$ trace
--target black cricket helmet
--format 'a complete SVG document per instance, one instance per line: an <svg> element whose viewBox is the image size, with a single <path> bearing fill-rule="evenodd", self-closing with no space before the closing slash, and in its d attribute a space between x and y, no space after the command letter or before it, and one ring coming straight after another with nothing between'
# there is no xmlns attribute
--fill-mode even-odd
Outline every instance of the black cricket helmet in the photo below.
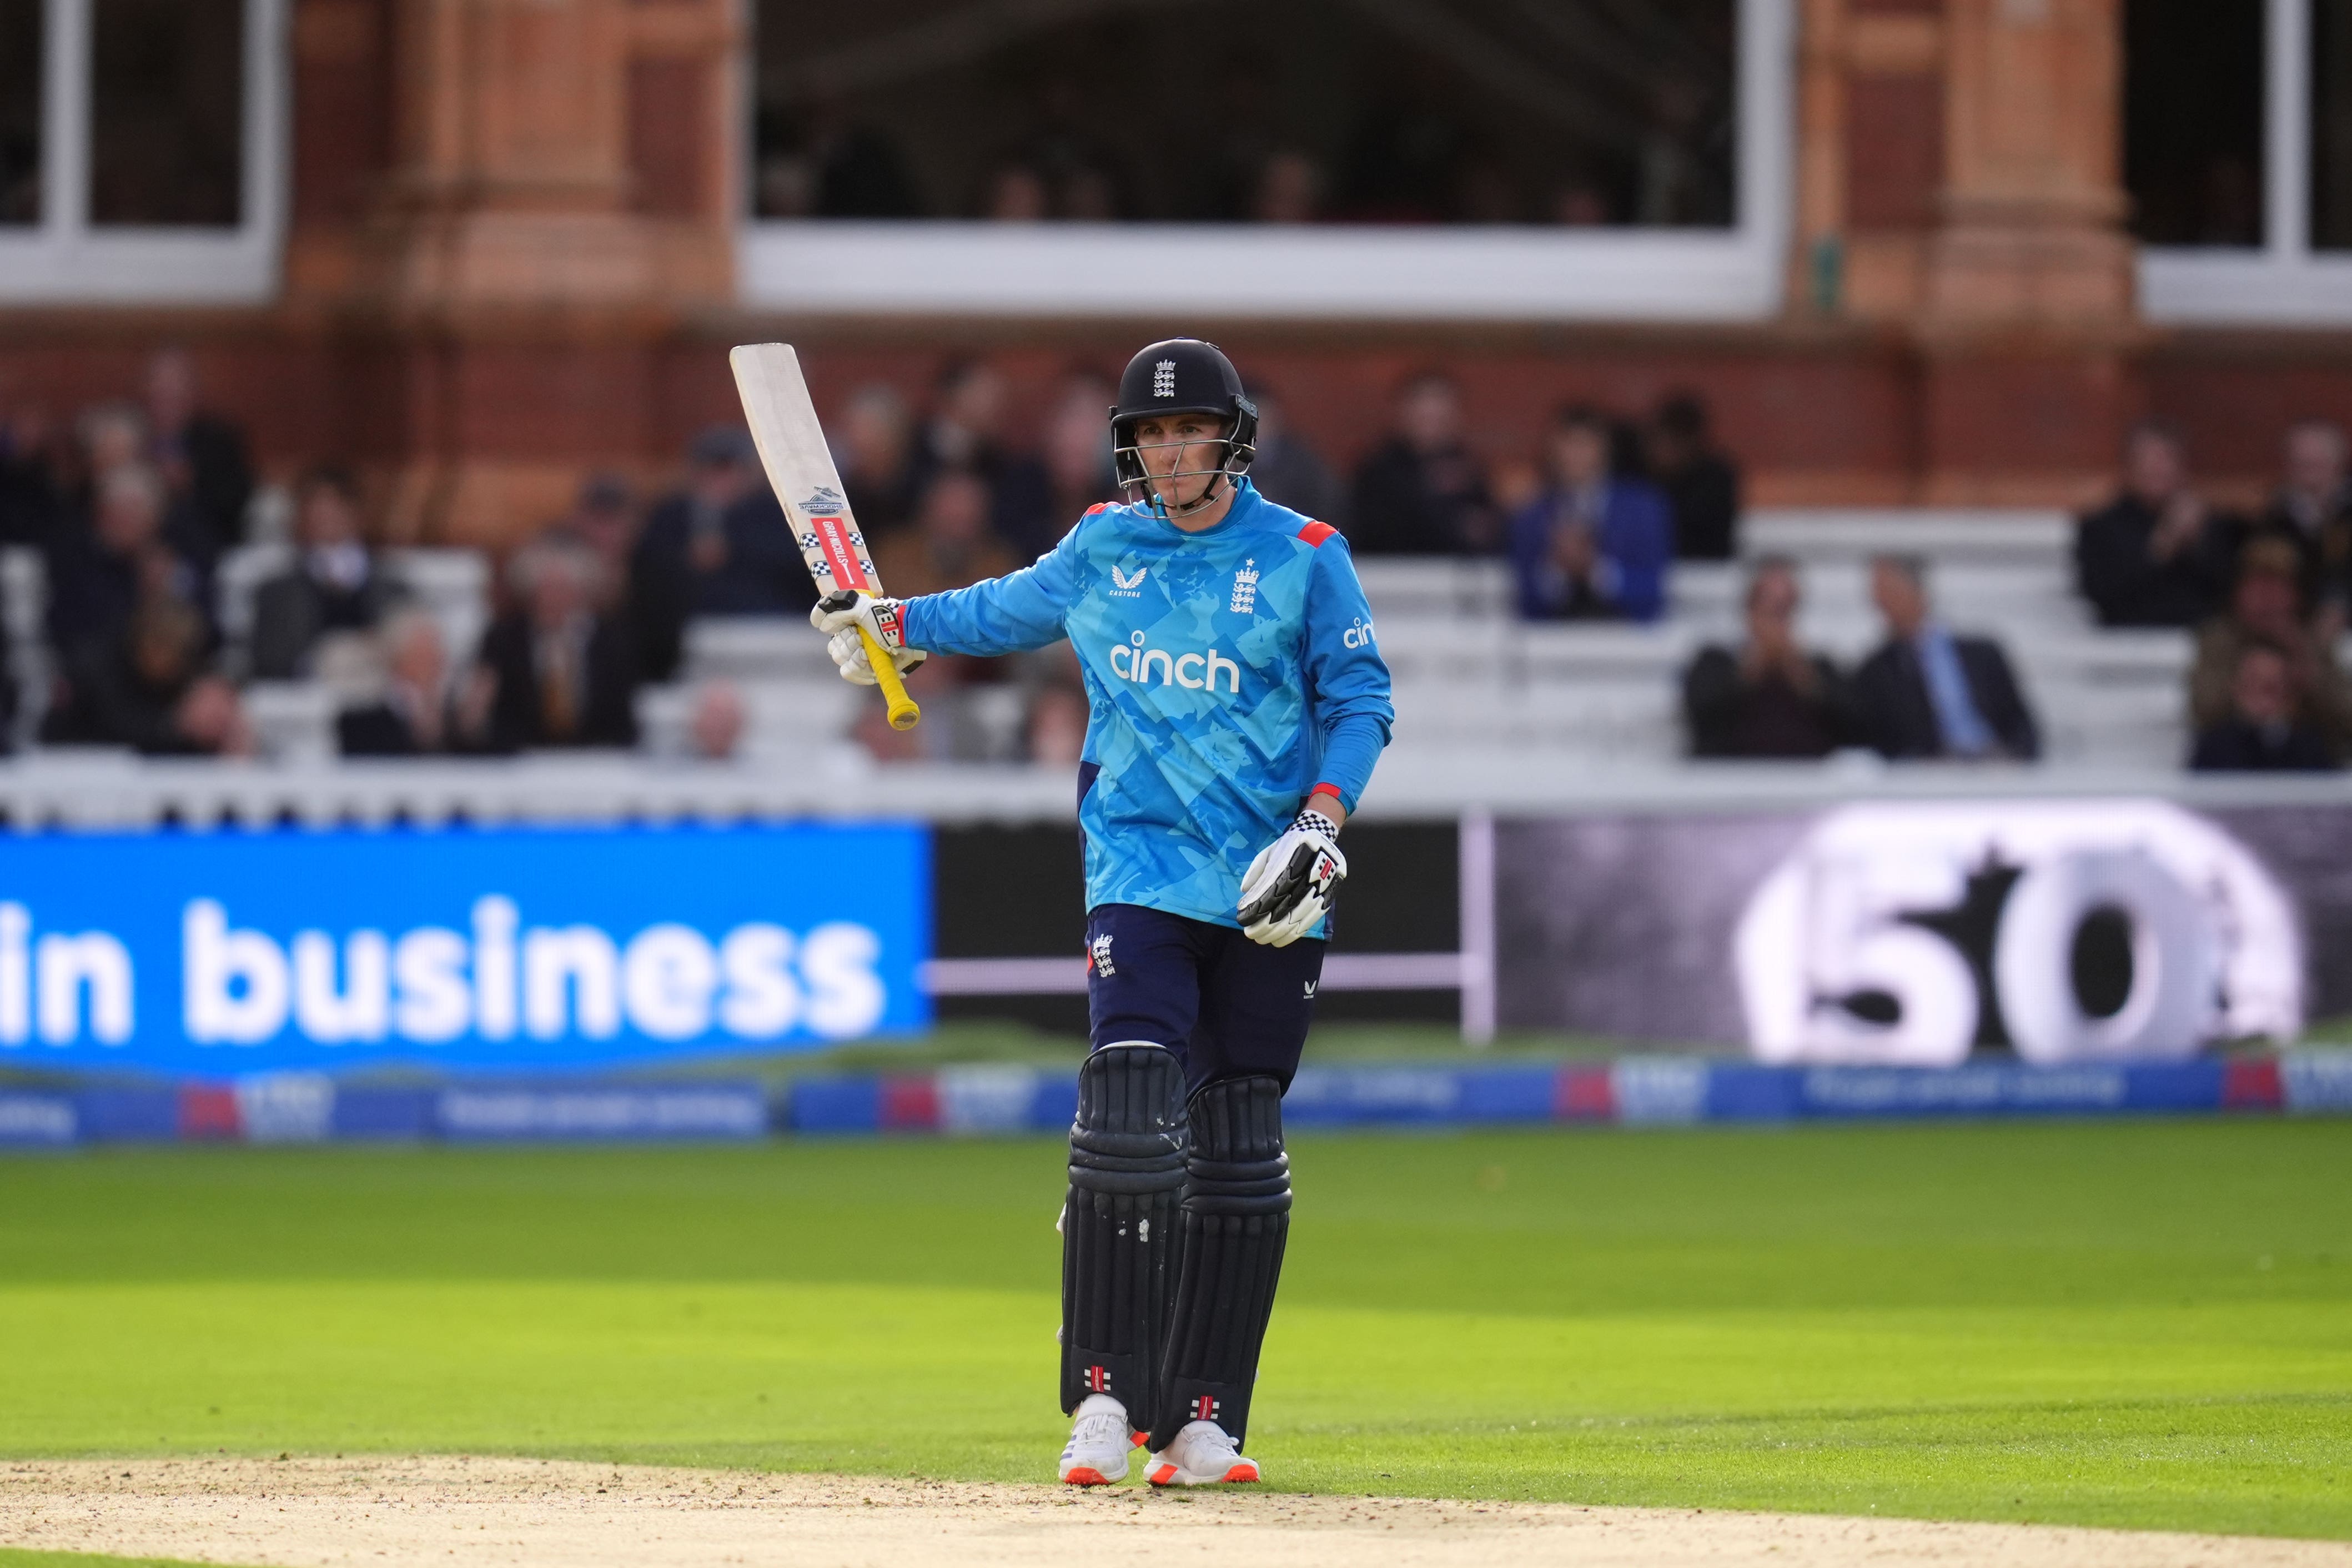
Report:
<svg viewBox="0 0 2352 1568"><path fill-rule="evenodd" d="M1181 471L1171 478L1222 474L1229 482L1246 473L1254 459L1258 415L1231 362L1214 344L1198 339L1176 338L1150 344L1133 356L1119 380L1118 402L1108 410L1114 436L1114 475L1123 489L1150 495L1146 471L1133 429L1141 417L1184 413L1212 414L1226 423L1223 451L1216 468ZM1186 511L1212 504L1219 490L1213 482Z"/></svg>

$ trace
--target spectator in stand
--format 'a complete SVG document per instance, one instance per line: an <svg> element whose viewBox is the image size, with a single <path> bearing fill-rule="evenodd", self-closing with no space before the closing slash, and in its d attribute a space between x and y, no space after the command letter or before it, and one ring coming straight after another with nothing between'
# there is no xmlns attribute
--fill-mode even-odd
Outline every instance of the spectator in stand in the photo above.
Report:
<svg viewBox="0 0 2352 1568"><path fill-rule="evenodd" d="M1603 182L1590 174L1576 174L1554 187L1550 206L1550 221L1563 227L1602 227L1615 222L1614 205Z"/></svg>
<svg viewBox="0 0 2352 1568"><path fill-rule="evenodd" d="M2231 710L2225 718L2199 731L2188 765L2198 772L2329 772L2339 766L2325 738L2298 714L2292 655L2275 645L2251 639L2240 647L2231 685Z"/></svg>
<svg viewBox="0 0 2352 1568"><path fill-rule="evenodd" d="M1860 667L1852 688L1857 733L1864 742L1890 759L1940 758L2032 760L2040 754L2039 731L2000 645L1990 638L1955 634L1932 616L1926 584L1926 563L1916 557L1882 555L1871 563L1872 594L1885 625L1885 642Z"/></svg>
<svg viewBox="0 0 2352 1568"><path fill-rule="evenodd" d="M635 589L629 570L640 532L634 495L626 480L613 473L597 473L583 481L569 512L546 531L577 540L597 557L600 575L613 606L634 616L629 596Z"/></svg>
<svg viewBox="0 0 2352 1568"><path fill-rule="evenodd" d="M1050 516L1066 531L1093 505L1122 499L1114 476L1109 432L1103 414L1112 396L1108 387L1089 375L1073 376L1044 430L1043 458L1052 489Z"/></svg>
<svg viewBox="0 0 2352 1568"><path fill-rule="evenodd" d="M145 415L133 404L120 402L100 405L85 411L78 422L83 458L83 481L66 495L68 531L73 526L73 513L87 515L96 510L99 492L108 476L118 469L141 468L153 474L161 484L163 476L148 462L149 435ZM218 543L185 496L174 496L166 483L162 491L161 533L172 547L203 572L209 574L218 555Z"/></svg>
<svg viewBox="0 0 2352 1568"><path fill-rule="evenodd" d="M749 711L740 689L730 681L716 679L703 682L696 689L687 735L694 757L706 761L726 761L736 757L749 724Z"/></svg>
<svg viewBox="0 0 2352 1568"><path fill-rule="evenodd" d="M49 596L47 630L51 646L68 661L85 646L113 644L142 598L167 595L193 607L205 603L205 578L197 566L163 537L165 494L161 479L142 463L120 463L100 479L87 526L68 522L47 553Z"/></svg>
<svg viewBox="0 0 2352 1568"><path fill-rule="evenodd" d="M815 601L814 587L783 514L764 477L748 433L740 427L715 426L697 437L689 448L687 488L660 503L648 519L632 554L628 599L637 622L632 641L641 645L646 677L656 680L669 679L682 658L684 627L688 618L706 616L803 616Z"/></svg>
<svg viewBox="0 0 2352 1568"><path fill-rule="evenodd" d="M2251 538L2276 537L2293 543L2301 563L2300 575L2305 605L2327 616L2339 630L2352 590L2352 457L2343 427L2329 421L2307 418L2291 426L2284 439L2283 481L2271 504L2251 530Z"/></svg>
<svg viewBox="0 0 2352 1568"><path fill-rule="evenodd" d="M936 475L922 498L915 527L874 548L875 565L892 594L904 599L959 588L1013 571L1018 563L995 537L990 525L991 499L986 484L973 472L950 468Z"/></svg>
<svg viewBox="0 0 2352 1568"><path fill-rule="evenodd" d="M990 499L986 484L972 471L950 468L937 473L922 498L916 526L875 551L876 566L891 592L903 597L953 590L1013 571L1018 564L990 527ZM928 712L921 731L894 732L882 723L880 706L864 710L857 737L879 761L912 760L921 756L978 760L988 755L992 742L965 689L1003 683L1014 672L1014 659L935 655L906 678L908 690Z"/></svg>
<svg viewBox="0 0 2352 1568"><path fill-rule="evenodd" d="M1504 520L1489 496L1484 464L1465 440L1465 419L1460 390L1452 378L1433 370L1412 377L1400 391L1395 405L1395 435L1363 461L1355 476L1345 531L1357 554L1496 554L1504 544Z"/></svg>
<svg viewBox="0 0 2352 1568"><path fill-rule="evenodd" d="M768 159L760 168L760 216L764 217L898 218L921 216L920 205L903 153L891 136L854 118L848 95L838 82L825 79L782 112L791 151Z"/></svg>
<svg viewBox="0 0 2352 1568"><path fill-rule="evenodd" d="M919 491L919 462L912 419L904 399L889 384L874 382L856 390L843 411L835 456L848 502L862 531L876 544L908 526Z"/></svg>
<svg viewBox="0 0 2352 1568"><path fill-rule="evenodd" d="M1339 166L1335 211L1345 221L1370 224L1433 224L1446 221L1452 213L1456 174L1471 139L1456 99L1434 74L1398 60L1370 84L1361 114L1349 136Z"/></svg>
<svg viewBox="0 0 2352 1568"><path fill-rule="evenodd" d="M199 409L197 380L192 360L183 350L166 349L152 358L147 370L144 400L151 459L163 476L175 505L186 507L193 525L203 531L203 553L209 558L241 542L254 484L245 437L234 423Z"/></svg>
<svg viewBox="0 0 2352 1568"><path fill-rule="evenodd" d="M2093 605L2102 625L2112 626L2192 626L2221 604L2228 580L2229 528L2188 485L2184 449L2176 430L2150 420L2135 426L2126 438L2122 490L2107 506L2079 520L2074 557L2078 591Z"/></svg>
<svg viewBox="0 0 2352 1568"><path fill-rule="evenodd" d="M173 549L203 573L209 574L220 552L219 542L196 511L194 501L186 495L174 494L147 457L152 445L145 414L132 403L114 402L87 409L78 421L87 478L78 495L68 495L68 510L94 511L107 476L120 469L139 468L154 475L162 489L160 532Z"/></svg>
<svg viewBox="0 0 2352 1568"><path fill-rule="evenodd" d="M392 757L444 754L460 751L463 733L484 728L491 692L488 675L478 669L470 673L472 723L459 710L468 704L450 689L449 661L437 620L422 607L404 606L386 616L377 630L386 675L384 689L375 701L341 711L337 721L339 749L344 756Z"/></svg>
<svg viewBox="0 0 2352 1568"><path fill-rule="evenodd" d="M637 739L634 700L640 666L630 627L618 616L597 610L602 590L595 556L583 543L561 536L548 536L519 552L509 572L518 605L497 617L485 634L478 662L490 684L479 745L499 753L544 747L627 747Z"/></svg>
<svg viewBox="0 0 2352 1568"><path fill-rule="evenodd" d="M2352 689L2336 661L2325 628L2305 615L2301 591L2302 558L2291 541L2274 536L2255 538L2245 546L2227 614L2211 618L2200 630L2189 680L2191 726L2200 735L2231 718L2243 650L2257 644L2276 650L2286 662L2295 725L2317 735L2332 758L2341 759L2352 744Z"/></svg>
<svg viewBox="0 0 2352 1568"><path fill-rule="evenodd" d="M53 710L43 726L43 739L51 743L119 745L150 755L250 755L255 748L253 732L233 687L206 667L209 627L191 605L169 593L147 593L110 637L84 642L69 661L67 680L68 700Z"/></svg>
<svg viewBox="0 0 2352 1568"><path fill-rule="evenodd" d="M58 473L58 442L57 431L43 410L30 403L0 406L0 543L42 544L51 537L63 505ZM0 397L9 390L0 384Z"/></svg>
<svg viewBox="0 0 2352 1568"><path fill-rule="evenodd" d="M1577 404L1560 410L1546 437L1550 484L1512 521L1512 546L1520 612L1528 619L1622 619L1654 622L1665 608L1665 574L1674 555L1674 522L1665 497L1645 480L1612 473L1612 423L1596 409Z"/></svg>
<svg viewBox="0 0 2352 1568"><path fill-rule="evenodd" d="M1320 166L1310 154L1294 148L1276 150L1266 157L1258 170L1251 202L1251 216L1259 223L1299 226L1316 221L1321 211L1324 182Z"/></svg>
<svg viewBox="0 0 2352 1568"><path fill-rule="evenodd" d="M1676 558L1686 560L1731 560L1738 556L1737 534L1740 500L1740 476L1735 462L1714 444L1706 405L1695 393L1672 393L1659 405L1648 433L1647 456L1651 470L1673 509Z"/></svg>
<svg viewBox="0 0 2352 1568"><path fill-rule="evenodd" d="M1252 384L1251 392L1260 412L1255 458L1248 474L1254 485L1269 500L1314 519L1341 525L1344 501L1338 480L1313 447L1292 429L1284 400L1271 390Z"/></svg>
<svg viewBox="0 0 2352 1568"><path fill-rule="evenodd" d="M364 542L357 484L346 469L322 467L305 476L298 488L295 521L296 560L290 569L261 584L256 595L249 656L250 673L257 679L284 680L306 678L312 673L315 654L324 640L337 635L368 637L400 591Z"/></svg>
<svg viewBox="0 0 2352 1568"><path fill-rule="evenodd" d="M1710 645L1697 655L1684 675L1683 698L1692 755L1703 758L1819 758L1847 743L1853 728L1844 680L1831 659L1801 647L1794 631L1801 594L1797 564L1787 557L1767 556L1758 561L1749 576L1746 597L1747 641L1738 651Z"/></svg>
<svg viewBox="0 0 2352 1568"><path fill-rule="evenodd" d="M1044 220L1048 215L1048 193L1045 179L1034 167L1018 161L1008 161L997 166L990 174L984 204L984 216L992 222L1030 223Z"/></svg>
<svg viewBox="0 0 2352 1568"><path fill-rule="evenodd" d="M920 488L927 490L932 477L941 469L967 468L986 483L992 497L991 522L1001 542L1018 558L1027 560L1051 545L1074 520L1053 518L1052 481L1038 458L1013 449L1004 437L1006 390L1003 376L984 361L962 360L948 364L939 380L936 407L923 432Z"/></svg>

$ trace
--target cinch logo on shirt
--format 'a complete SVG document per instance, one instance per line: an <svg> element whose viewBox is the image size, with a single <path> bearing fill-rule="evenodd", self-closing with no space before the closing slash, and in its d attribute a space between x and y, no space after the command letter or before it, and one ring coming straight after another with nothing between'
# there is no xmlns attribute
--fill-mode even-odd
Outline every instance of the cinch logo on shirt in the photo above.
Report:
<svg viewBox="0 0 2352 1568"><path fill-rule="evenodd" d="M1158 683L1215 692L1220 673L1226 675L1228 691L1238 696L1240 665L1212 648L1205 654L1193 652L1172 656L1168 650L1146 647L1146 634L1140 630L1131 633L1129 645L1116 645L1110 649L1109 662L1114 674L1138 684L1152 684L1154 670L1158 672Z"/></svg>
<svg viewBox="0 0 2352 1568"><path fill-rule="evenodd" d="M1341 639L1344 647L1354 649L1374 646L1374 625L1370 620L1358 617L1348 630L1342 633Z"/></svg>

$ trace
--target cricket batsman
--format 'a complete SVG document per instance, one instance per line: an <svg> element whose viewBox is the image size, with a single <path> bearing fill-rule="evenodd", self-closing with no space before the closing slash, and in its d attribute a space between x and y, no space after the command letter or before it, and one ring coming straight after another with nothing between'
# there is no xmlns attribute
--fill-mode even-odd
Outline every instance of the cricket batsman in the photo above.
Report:
<svg viewBox="0 0 2352 1568"><path fill-rule="evenodd" d="M1347 873L1337 839L1390 735L1391 682L1345 541L1334 528L1269 502L1247 480L1258 418L1233 365L1213 343L1181 337L1145 347L1126 367L1109 417L1124 505L1098 504L1032 566L964 589L900 602L854 590L832 593L811 614L846 679L876 682L862 627L905 672L934 652L992 657L1070 639L1091 704L1077 783L1086 874L1091 1051L1081 1069L1064 1210L1060 1395L1076 1424L1058 1467L1062 1481L1087 1487L1124 1479L1133 1446L1148 1447L1146 1479L1156 1487L1257 1481L1260 1467L1244 1455L1252 1391L1283 1258L1292 1197L1280 1111L1310 1024L1335 890Z"/></svg>

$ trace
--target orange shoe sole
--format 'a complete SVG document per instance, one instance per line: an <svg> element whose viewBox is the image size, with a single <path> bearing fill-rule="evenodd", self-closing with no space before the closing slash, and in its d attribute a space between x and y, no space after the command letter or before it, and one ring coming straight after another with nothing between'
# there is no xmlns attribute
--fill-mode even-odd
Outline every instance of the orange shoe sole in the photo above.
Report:
<svg viewBox="0 0 2352 1568"><path fill-rule="evenodd" d="M1257 1482L1261 1479L1259 1469L1253 1462L1244 1461L1233 1467L1219 1479L1222 1484L1242 1484ZM1147 1479L1151 1485L1163 1487L1174 1483L1179 1468L1172 1464L1163 1463L1150 1473Z"/></svg>
<svg viewBox="0 0 2352 1568"><path fill-rule="evenodd" d="M1081 1466L1073 1468L1063 1479L1064 1483L1076 1486L1103 1486L1111 1484L1110 1480L1095 1468Z"/></svg>

